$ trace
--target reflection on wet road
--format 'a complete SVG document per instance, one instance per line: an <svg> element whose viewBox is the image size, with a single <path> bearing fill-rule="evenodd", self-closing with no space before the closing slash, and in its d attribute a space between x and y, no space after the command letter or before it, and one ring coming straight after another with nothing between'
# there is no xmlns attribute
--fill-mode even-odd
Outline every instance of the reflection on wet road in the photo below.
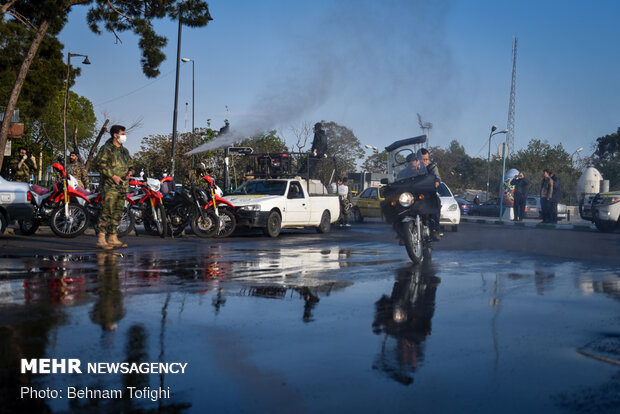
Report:
<svg viewBox="0 0 620 414"><path fill-rule="evenodd" d="M393 412L422 410L434 412L556 412L575 411L611 412L620 405L619 320L620 275L616 267L579 262L547 262L525 255L461 251L435 251L432 263L411 267L403 250L393 243L340 241L303 245L301 236L263 247L254 242L197 243L93 254L3 258L0 268L0 340L2 347L2 406L9 410L62 412L98 409L101 413L140 410L184 412ZM188 362L186 374L18 374L20 358L79 358L84 365L88 362ZM96 389L170 389L170 398L67 399L18 398L22 387L65 390L69 387Z"/></svg>

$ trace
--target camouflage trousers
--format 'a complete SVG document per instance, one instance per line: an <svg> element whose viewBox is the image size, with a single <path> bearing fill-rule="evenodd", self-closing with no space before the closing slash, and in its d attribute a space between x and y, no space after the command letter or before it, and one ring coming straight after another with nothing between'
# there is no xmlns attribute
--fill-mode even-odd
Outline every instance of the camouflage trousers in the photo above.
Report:
<svg viewBox="0 0 620 414"><path fill-rule="evenodd" d="M96 230L97 233L113 234L117 234L117 227L119 226L123 212L126 196L126 192L120 189L116 186L110 186L104 185L102 193L102 209Z"/></svg>

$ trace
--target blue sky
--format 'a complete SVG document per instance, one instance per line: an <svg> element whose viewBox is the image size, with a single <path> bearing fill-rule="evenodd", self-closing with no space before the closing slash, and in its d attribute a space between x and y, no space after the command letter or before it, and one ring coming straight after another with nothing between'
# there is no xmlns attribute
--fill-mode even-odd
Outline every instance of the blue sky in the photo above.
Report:
<svg viewBox="0 0 620 414"><path fill-rule="evenodd" d="M518 36L515 142L516 150L525 147L532 138L546 140L553 145L561 143L569 153L584 146L583 156L589 154L596 137L615 132L620 124L618 102L620 79L617 69L620 58L620 27L616 21L620 7L619 1L514 1L461 0L355 1L213 0L208 3L214 20L202 29L183 28L181 55L195 60L196 127L205 126L208 118L217 129L228 118L241 135L257 129L277 129L290 145L295 141L290 129L304 122L333 121L351 128L362 143L382 148L397 140L421 134L416 113L433 124L430 144L445 147L456 138L470 155L485 157L491 124L506 128L510 93L512 38ZM159 78L149 79L142 74L137 39L130 33L121 34L122 43L116 43L113 34L94 35L86 26L86 7L75 7L60 37L67 52L88 54L93 65L84 67L72 90L94 102L97 118L127 125L141 118L142 126L131 131L127 146L132 152L138 150L142 136L172 133L177 32L176 22L162 21L156 24L158 32L169 38ZM180 75L178 131L191 130L192 88L192 64L182 63ZM491 150L495 151L503 135L496 135Z"/></svg>

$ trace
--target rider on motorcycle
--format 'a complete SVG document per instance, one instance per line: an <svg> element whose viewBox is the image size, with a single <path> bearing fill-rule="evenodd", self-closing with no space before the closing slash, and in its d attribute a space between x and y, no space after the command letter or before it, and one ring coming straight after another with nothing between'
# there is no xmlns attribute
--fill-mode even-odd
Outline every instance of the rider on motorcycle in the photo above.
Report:
<svg viewBox="0 0 620 414"><path fill-rule="evenodd" d="M397 175L396 179L399 181L415 177L427 175L434 177L435 187L439 186L440 179L427 169L423 159L421 151L417 151L417 153L411 153L406 158L406 167L401 170ZM440 241L440 237L438 229L440 223L436 222L431 227L431 237L433 241ZM437 211L441 211L441 202L437 196ZM439 219L439 214L437 214L432 216L432 221L434 222Z"/></svg>

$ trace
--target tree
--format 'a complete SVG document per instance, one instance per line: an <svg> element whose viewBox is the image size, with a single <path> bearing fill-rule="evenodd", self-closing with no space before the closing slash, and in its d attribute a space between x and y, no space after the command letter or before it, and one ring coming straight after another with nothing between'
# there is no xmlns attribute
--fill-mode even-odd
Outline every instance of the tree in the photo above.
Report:
<svg viewBox="0 0 620 414"><path fill-rule="evenodd" d="M69 91L70 98L67 110L67 130L68 148L73 149L76 140L81 154L87 153L94 141L94 136L96 125L96 118L92 103L87 98L80 96L73 92ZM62 154L64 150L63 121L63 117L65 94L65 88L58 92L54 98L48 102L39 120L35 124L37 133L39 137L38 141L42 140L49 144L55 153ZM77 129L77 135L73 135Z"/></svg>
<svg viewBox="0 0 620 414"><path fill-rule="evenodd" d="M529 179L530 183L530 194L537 194L542 170L546 168L550 170L561 179L563 197L563 201L570 201L570 196L576 194L577 171L573 168L571 157L566 151L561 144L552 147L547 141L534 139L529 142L527 147L514 154L507 163L507 168L515 168L520 171L524 172L525 177Z"/></svg>
<svg viewBox="0 0 620 414"><path fill-rule="evenodd" d="M596 143L596 148L592 160L594 165L601 173L604 179L610 180L610 189L616 189L620 188L620 128L618 128L617 132L597 138Z"/></svg>
<svg viewBox="0 0 620 414"><path fill-rule="evenodd" d="M57 36L65 23L72 7L79 5L90 5L87 17L89 27L94 33L101 34L101 27L113 33L119 39L119 32L130 30L140 37L139 46L142 52L141 62L144 74L148 77L156 77L159 73L158 67L165 58L162 51L168 41L165 37L157 35L152 24L155 20L167 17L177 20L190 27L204 27L212 19L209 13L208 4L202 0L189 0L181 2L173 0L145 1L141 0L3 0L2 11L12 17L14 21L18 21L29 27L32 38L29 48L23 59L11 91L5 111L4 119L10 120L34 59L47 35ZM4 148L8 133L9 122L3 122L0 132L0 148ZM0 169L2 165L3 157L0 157Z"/></svg>
<svg viewBox="0 0 620 414"><path fill-rule="evenodd" d="M381 173L386 174L388 165L388 156L387 151L383 151L379 153L375 153L371 155L366 159L362 165L362 170L366 172L375 173Z"/></svg>
<svg viewBox="0 0 620 414"><path fill-rule="evenodd" d="M327 153L329 157L335 157L338 174L342 176L352 172L356 171L357 160L362 159L364 155L364 151L359 140L352 131L348 128L331 121L329 122L323 121L321 122L326 133L328 142Z"/></svg>

